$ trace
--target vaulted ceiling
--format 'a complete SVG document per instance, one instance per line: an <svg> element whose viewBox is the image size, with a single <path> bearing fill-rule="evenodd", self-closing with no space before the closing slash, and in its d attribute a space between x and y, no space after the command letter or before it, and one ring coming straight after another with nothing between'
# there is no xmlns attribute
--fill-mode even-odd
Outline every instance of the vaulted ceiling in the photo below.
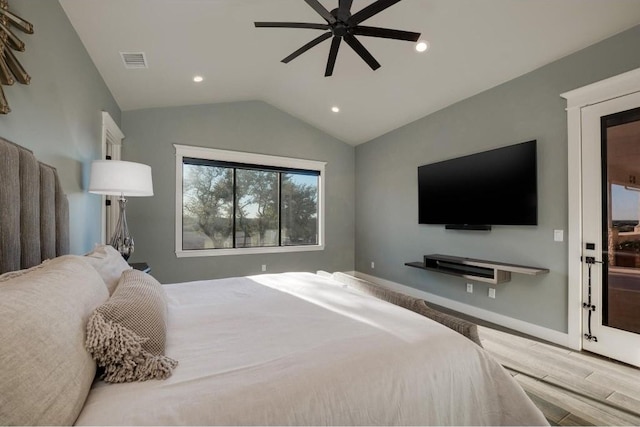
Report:
<svg viewBox="0 0 640 427"><path fill-rule="evenodd" d="M640 0L403 0L362 23L366 25L420 32L429 45L427 52L418 53L413 42L358 36L359 40L382 66L375 72L343 42L332 77L323 77L332 41L326 40L285 65L281 60L319 35L321 31L312 29L254 28L254 21L327 22L303 0L59 0L122 111L149 108L260 99L352 145L363 143L449 105L533 70L640 23ZM148 69L126 69L119 52L145 52ZM353 13L371 4L373 0L353 0ZM330 11L338 6L338 0L319 0ZM196 74L205 79L198 84L192 80ZM337 114L331 111L333 105L341 109Z"/></svg>

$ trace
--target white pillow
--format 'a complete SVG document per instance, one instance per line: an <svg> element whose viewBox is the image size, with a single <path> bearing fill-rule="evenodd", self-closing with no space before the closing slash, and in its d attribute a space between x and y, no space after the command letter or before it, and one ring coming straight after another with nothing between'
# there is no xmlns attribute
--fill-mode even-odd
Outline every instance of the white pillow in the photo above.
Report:
<svg viewBox="0 0 640 427"><path fill-rule="evenodd" d="M5 274L0 275L0 282L4 282L14 278L17 277L27 274L33 271L41 268L49 261L51 260L47 259L40 264L26 269L19 270L3 273Z"/></svg>
<svg viewBox="0 0 640 427"><path fill-rule="evenodd" d="M0 380L0 425L72 425L80 412L95 376L96 365L85 348L85 336L86 324L93 310L107 300L109 294L100 276L83 257L69 255L53 259L42 266L0 283Z"/></svg>
<svg viewBox="0 0 640 427"><path fill-rule="evenodd" d="M97 270L107 287L110 295L112 295L116 288L123 272L132 268L116 249L109 245L97 245L92 252L85 255L90 264Z"/></svg>

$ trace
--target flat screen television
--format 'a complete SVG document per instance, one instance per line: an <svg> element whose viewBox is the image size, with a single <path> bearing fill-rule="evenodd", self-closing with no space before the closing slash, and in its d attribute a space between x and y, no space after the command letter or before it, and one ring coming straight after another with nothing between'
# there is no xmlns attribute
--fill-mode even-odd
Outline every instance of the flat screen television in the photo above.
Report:
<svg viewBox="0 0 640 427"><path fill-rule="evenodd" d="M521 143L418 167L419 217L419 224L443 224L452 229L490 229L492 225L537 225L537 165L536 140Z"/></svg>

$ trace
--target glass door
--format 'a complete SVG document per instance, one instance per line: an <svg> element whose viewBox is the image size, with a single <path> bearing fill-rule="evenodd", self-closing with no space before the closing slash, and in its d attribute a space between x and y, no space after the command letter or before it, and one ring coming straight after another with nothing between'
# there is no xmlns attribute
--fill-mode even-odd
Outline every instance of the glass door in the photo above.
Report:
<svg viewBox="0 0 640 427"><path fill-rule="evenodd" d="M640 367L640 94L632 94L584 108L582 113L583 126L583 267L584 271L583 296L583 348Z"/></svg>
<svg viewBox="0 0 640 427"><path fill-rule="evenodd" d="M603 226L607 230L603 236L607 241L607 262L602 288L603 310L602 316L604 325L622 330L640 334L640 114L639 108L602 117L603 136L602 142L606 155L603 174L606 178L606 195L603 191L603 200L608 197L607 214Z"/></svg>

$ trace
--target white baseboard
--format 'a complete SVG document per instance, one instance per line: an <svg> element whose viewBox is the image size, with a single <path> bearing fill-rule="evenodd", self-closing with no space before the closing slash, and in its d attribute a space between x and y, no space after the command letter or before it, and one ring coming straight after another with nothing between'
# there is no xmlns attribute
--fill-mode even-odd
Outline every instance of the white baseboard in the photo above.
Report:
<svg viewBox="0 0 640 427"><path fill-rule="evenodd" d="M569 348L576 350L581 350L575 347L575 340L572 340L568 334L523 321L487 310L436 295L408 286L367 274L356 271L349 271L344 273L384 286L388 288L414 297L423 299L428 302L447 308L526 334Z"/></svg>

